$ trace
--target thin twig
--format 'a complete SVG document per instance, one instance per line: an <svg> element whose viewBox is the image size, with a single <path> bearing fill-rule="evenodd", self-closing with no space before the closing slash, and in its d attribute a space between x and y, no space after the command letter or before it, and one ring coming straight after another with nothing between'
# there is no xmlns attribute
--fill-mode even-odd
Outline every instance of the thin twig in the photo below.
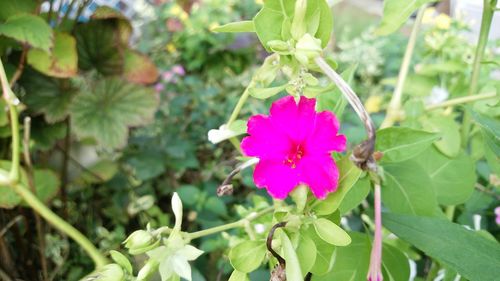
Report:
<svg viewBox="0 0 500 281"><path fill-rule="evenodd" d="M49 3L49 10L47 16L47 22L50 24L51 23L51 19L53 11L53 4L54 0L50 0Z"/></svg>
<svg viewBox="0 0 500 281"><path fill-rule="evenodd" d="M31 158L29 148L30 135L31 127L31 118L27 116L24 120L23 150L24 160L26 168L28 180L28 184L32 192L36 194L33 170ZM45 281L48 275L48 268L47 261L45 255L45 247L44 232L41 218L37 212L33 211L35 221L37 236L39 247L39 256L42 269L42 276Z"/></svg>
<svg viewBox="0 0 500 281"><path fill-rule="evenodd" d="M497 95L494 91L493 93L487 93L469 96L466 96L453 99L445 101L441 103L436 104L427 106L426 109L428 111L436 109L448 107L462 104L481 100L490 99L491 99L498 96Z"/></svg>
<svg viewBox="0 0 500 281"><path fill-rule="evenodd" d="M66 135L64 141L64 150L68 153L63 153L63 162L61 168L61 185L60 190L62 205L62 210L63 218L68 218L67 201L67 194L68 174L69 154L71 142L71 127L70 122L68 117L65 121L66 125Z"/></svg>
<svg viewBox="0 0 500 281"><path fill-rule="evenodd" d="M485 187L477 183L476 182L475 189L477 189L479 191L489 195L493 197L497 200L500 200L500 196L494 192L485 188Z"/></svg>
<svg viewBox="0 0 500 281"><path fill-rule="evenodd" d="M23 47L18 66L9 83L9 86L12 88L17 81L21 76L23 72L25 64L27 52L28 52L28 48L27 44L23 44Z"/></svg>
<svg viewBox="0 0 500 281"><path fill-rule="evenodd" d="M67 154L70 161L71 161L83 171L94 177L98 180L100 181L104 181L104 179L100 176L86 167L82 164L76 159L68 152L58 145L56 145L56 149L57 149L66 155Z"/></svg>
<svg viewBox="0 0 500 281"><path fill-rule="evenodd" d="M0 230L0 237L2 237L8 230L9 229L15 224L21 220L22 220L23 217L20 215L17 216L13 218L10 222L6 224L6 226L1 229L3 230Z"/></svg>
<svg viewBox="0 0 500 281"><path fill-rule="evenodd" d="M76 0L72 0L70 3L70 4L61 21L62 25L66 21L69 16L69 15L73 9L74 4L78 1Z"/></svg>

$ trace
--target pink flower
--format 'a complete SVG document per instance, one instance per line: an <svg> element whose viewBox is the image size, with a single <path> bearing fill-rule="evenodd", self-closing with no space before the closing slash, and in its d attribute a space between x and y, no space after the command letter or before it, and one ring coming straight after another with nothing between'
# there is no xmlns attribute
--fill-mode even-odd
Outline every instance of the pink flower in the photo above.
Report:
<svg viewBox="0 0 500 281"><path fill-rule="evenodd" d="M154 89L155 87L155 91L159 93L163 91L165 87L162 83L156 83Z"/></svg>
<svg viewBox="0 0 500 281"><path fill-rule="evenodd" d="M170 82L174 79L174 75L175 73L171 71L166 71L162 73L162 77L164 81L169 82Z"/></svg>
<svg viewBox="0 0 500 281"><path fill-rule="evenodd" d="M496 216L496 222L499 226L500 224L500 206L496 207L494 211Z"/></svg>
<svg viewBox="0 0 500 281"><path fill-rule="evenodd" d="M172 71L176 74L180 76L184 76L185 74L185 70L182 65L175 65L173 66L171 71Z"/></svg>
<svg viewBox="0 0 500 281"><path fill-rule="evenodd" d="M292 96L287 96L276 101L272 104L269 116L263 115L256 115L249 118L247 131L249 135L242 140L241 147L245 155L260 158L254 172L254 181L258 188L266 188L269 194L276 199L284 199L298 184L305 184L309 186L315 196L319 199L324 199L328 193L336 190L339 176L338 170L331 155L332 151L345 151L346 140L345 135L338 135L339 123L334 114L328 111L316 112L315 108L316 100L301 97L298 105Z"/></svg>

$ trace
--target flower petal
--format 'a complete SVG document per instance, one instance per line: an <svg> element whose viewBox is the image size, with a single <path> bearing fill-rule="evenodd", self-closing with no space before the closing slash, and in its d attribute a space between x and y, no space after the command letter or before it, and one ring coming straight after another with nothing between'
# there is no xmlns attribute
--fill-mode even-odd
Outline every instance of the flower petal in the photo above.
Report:
<svg viewBox="0 0 500 281"><path fill-rule="evenodd" d="M266 188L268 192L273 198L278 199L284 199L287 197L288 193L292 191L299 183L296 169L292 169L280 162L274 161L265 160L261 160L256 166L254 173L254 181L258 188Z"/></svg>
<svg viewBox="0 0 500 281"><path fill-rule="evenodd" d="M251 135L244 138L241 143L241 148L246 156L253 156L262 159L268 159L283 160L291 144L287 136L275 128L269 117L262 115L255 115L249 119L247 127L247 132Z"/></svg>
<svg viewBox="0 0 500 281"><path fill-rule="evenodd" d="M338 169L333 159L329 154L324 156L312 156L304 157L300 163L299 167L300 171L299 181L309 186L315 197L319 199L324 199L327 195L327 194L336 190L338 185L339 173Z"/></svg>
<svg viewBox="0 0 500 281"><path fill-rule="evenodd" d="M300 97L299 104L297 104L292 96L288 96L275 101L272 105L270 111L270 117L274 126L287 134L294 142L301 142L308 136L314 127L314 123L316 116L315 107L316 99L309 99L303 96Z"/></svg>
<svg viewBox="0 0 500 281"><path fill-rule="evenodd" d="M346 146L346 136L338 134L339 127L339 123L335 115L328 111L324 111L317 114L313 131L308 138L306 142L306 150L310 153L315 155L319 155L330 152L335 151L341 152L345 150Z"/></svg>

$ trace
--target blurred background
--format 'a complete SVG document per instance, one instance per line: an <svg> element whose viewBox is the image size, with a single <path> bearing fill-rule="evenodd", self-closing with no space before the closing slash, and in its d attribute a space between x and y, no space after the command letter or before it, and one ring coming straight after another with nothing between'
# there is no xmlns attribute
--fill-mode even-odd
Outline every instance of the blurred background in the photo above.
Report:
<svg viewBox="0 0 500 281"><path fill-rule="evenodd" d="M239 210L228 206L267 199L249 194L265 195L264 191L255 189L250 169L235 179L235 196L219 198L215 194L217 187L236 164L237 153L229 143L214 145L207 141L207 131L224 124L255 69L267 55L254 34L217 34L209 31L216 26L235 21L251 19L263 4L263 0L178 0L102 0L64 1L45 1L40 8L42 13L52 12L59 14L51 24L56 25L60 16L86 23L99 6L106 5L119 10L130 22L133 31L127 43L154 63L144 84L156 98L158 107L149 123L142 126L131 125L130 133L119 149L101 146L81 135L76 127L78 138L69 134L70 127L66 118L50 118L50 109L41 107L27 95L21 97L30 107L27 113L33 116L31 152L37 165L57 172L60 186L46 198L51 207L83 232L105 252L119 248L126 235L150 222L152 227L170 225L170 197L173 191L178 192L186 208L185 227L188 232L236 220ZM414 97L405 104L411 109L415 100L431 105L466 93L480 21L482 1L472 0L442 1L427 9L404 91ZM381 123L397 77L411 25L392 35L377 37L373 32L382 17L383 2L375 0L330 0L334 14L333 38L328 47L328 55L337 62L339 72L356 65L351 85L377 123ZM40 247L32 227L35 218L28 208L17 206L10 209L0 209L0 269L23 280L40 280L41 263L37 253ZM41 227L44 244L45 265L50 273L48 280L78 280L92 269L92 262L75 244L44 223ZM229 241L220 236L203 238L198 248L211 253L196 260L193 280L226 280L231 267L223 256ZM500 16L496 13L485 58L498 63L485 64L480 83L480 94L498 90L500 77L498 58L500 51ZM476 191L473 200L467 203L459 218L460 223L474 227L474 214L483 217L483 227L487 227L488 221L494 221L490 206L496 204L495 198ZM364 137L364 130L354 113L347 109L342 118L342 132L349 136L350 143L359 143ZM267 111L270 105L251 98L242 111L243 116ZM362 229L361 220L354 209L349 221L351 229ZM79 78L72 78L72 83L85 87L93 78L91 73ZM252 281L269 279L267 269L252 273ZM479 165L478 174L490 182L490 173ZM29 88L33 81L23 76L20 88ZM410 109L406 122L420 122ZM0 146L4 154L9 146L3 140ZM45 81L36 87L51 87ZM5 130L0 130L1 137L6 139ZM13 52L11 56L18 57L20 52ZM137 64L147 59L139 57ZM483 155L473 155L478 161ZM79 10L84 1L85 9ZM482 110L489 110L484 104Z"/></svg>

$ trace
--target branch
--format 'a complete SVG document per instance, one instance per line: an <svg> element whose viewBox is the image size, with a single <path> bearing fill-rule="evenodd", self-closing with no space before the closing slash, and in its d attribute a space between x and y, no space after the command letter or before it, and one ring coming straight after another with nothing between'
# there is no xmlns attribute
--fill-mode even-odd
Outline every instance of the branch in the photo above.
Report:
<svg viewBox="0 0 500 281"><path fill-rule="evenodd" d="M376 163L373 157L376 135L376 131L374 123L358 97L347 83L339 74L335 72L322 57L318 56L315 61L319 68L334 82L353 108L364 125L367 133L368 139L363 142L354 148L351 160L359 167L364 170L377 171Z"/></svg>

